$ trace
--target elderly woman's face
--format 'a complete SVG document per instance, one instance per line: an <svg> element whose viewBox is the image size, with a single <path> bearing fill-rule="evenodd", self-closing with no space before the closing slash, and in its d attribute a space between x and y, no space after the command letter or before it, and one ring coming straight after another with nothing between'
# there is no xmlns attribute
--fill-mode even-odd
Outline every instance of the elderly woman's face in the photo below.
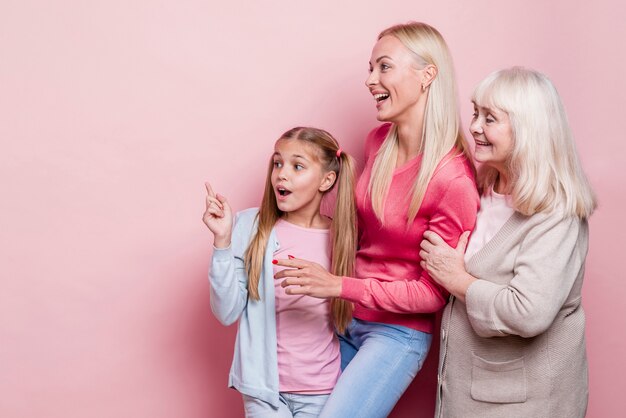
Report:
<svg viewBox="0 0 626 418"><path fill-rule="evenodd" d="M422 85L424 81L424 73L419 67L414 54L404 46L400 40L393 36L387 35L378 40L373 49L370 61L370 74L366 81L366 85L375 99L378 112L377 119L381 121L401 122L406 119L410 119L418 108L417 103L425 94L422 90Z"/></svg>
<svg viewBox="0 0 626 418"><path fill-rule="evenodd" d="M474 139L475 145L474 159L478 162L485 164L494 168L504 174L508 174L506 163L512 152L514 143L512 128L508 114L500 109L494 108L484 107L474 104L474 112L472 121L470 127L470 133Z"/></svg>

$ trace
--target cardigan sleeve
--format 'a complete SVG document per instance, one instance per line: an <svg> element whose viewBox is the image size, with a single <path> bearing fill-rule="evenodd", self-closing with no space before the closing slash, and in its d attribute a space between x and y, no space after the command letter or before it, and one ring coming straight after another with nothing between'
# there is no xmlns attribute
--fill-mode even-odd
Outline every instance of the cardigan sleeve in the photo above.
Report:
<svg viewBox="0 0 626 418"><path fill-rule="evenodd" d="M438 311L445 306L447 299L447 293L444 288L435 283L426 271L422 271L417 279L400 280L387 282L369 278L359 278L343 277L341 298L358 303L370 309L382 310L397 313L429 313ZM438 234L450 245L455 247L461 234L465 231L473 230L479 205L479 198L473 178L465 176L459 176L447 184L447 188L433 212L428 225L428 229ZM419 255L415 263L420 263Z"/></svg>
<svg viewBox="0 0 626 418"><path fill-rule="evenodd" d="M247 245L247 234L239 221L239 216L236 216L231 246L223 249L214 249L209 272L210 292L210 301L211 309L216 318L224 325L230 325L239 319L247 303L248 292L247 287L248 280L245 268L243 254Z"/></svg>
<svg viewBox="0 0 626 418"><path fill-rule="evenodd" d="M541 334L550 327L567 298L583 268L587 250L587 223L575 217L551 216L532 228L523 240L514 265L514 276L508 285L501 285L485 280L477 280L468 288L466 296L467 311L470 323L477 334L482 337L517 335L523 337L531 337Z"/></svg>

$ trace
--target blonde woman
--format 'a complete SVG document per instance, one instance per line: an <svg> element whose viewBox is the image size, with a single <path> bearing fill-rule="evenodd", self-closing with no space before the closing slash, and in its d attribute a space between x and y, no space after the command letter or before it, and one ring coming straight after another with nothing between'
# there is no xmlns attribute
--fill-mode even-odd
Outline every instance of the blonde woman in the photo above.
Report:
<svg viewBox="0 0 626 418"><path fill-rule="evenodd" d="M355 304L354 319L340 339L343 372L322 413L321 417L386 417L420 369L428 352L435 329L433 316L446 304L447 294L420 266L419 245L427 228L437 231L450 245L455 245L462 231L473 229L479 200L471 164L468 160L463 136L460 131L456 88L451 57L445 42L437 30L423 22L391 26L380 34L372 52L366 85L376 103L378 120L388 122L370 132L365 145L367 162L356 188L359 240L354 277L332 274L317 264L300 259L280 260L278 264L293 268L276 274L289 294L305 294L320 298L339 297Z"/></svg>
<svg viewBox="0 0 626 418"><path fill-rule="evenodd" d="M269 165L261 207L242 211L233 219L232 211L225 197L214 193L207 183L206 210L202 218L214 237L214 249L210 270L211 307L215 317L226 326L239 321L232 365L228 384L242 394L246 418L312 418L318 416L340 373L340 348L333 329L343 331L351 319L351 305L339 299L330 301L287 295L272 276L281 269L272 263L274 257L296 256L313 258L337 274L350 274L353 270L356 239L354 212L354 175L352 158L340 149L338 142L327 132L316 128L298 127L286 132L276 141ZM333 188L337 189L336 214L332 220L320 213L321 198Z"/></svg>
<svg viewBox="0 0 626 418"><path fill-rule="evenodd" d="M473 96L475 113L470 129L476 145L474 159L484 165L478 179L482 194L477 223L464 255L468 234L464 234L456 248L444 243L435 231L425 233L421 254L423 266L435 280L454 296L444 311L442 324L437 417L585 417L588 396L584 329L585 317L581 304L581 292L588 241L588 219L595 207L594 195L581 169L562 103L554 86L543 74L521 67L494 72L479 84Z"/></svg>

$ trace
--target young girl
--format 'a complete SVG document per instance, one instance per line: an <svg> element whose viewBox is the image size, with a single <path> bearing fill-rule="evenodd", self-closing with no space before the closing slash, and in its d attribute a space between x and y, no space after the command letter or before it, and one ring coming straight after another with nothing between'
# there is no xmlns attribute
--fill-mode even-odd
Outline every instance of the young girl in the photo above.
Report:
<svg viewBox="0 0 626 418"><path fill-rule="evenodd" d="M240 319L228 385L242 393L246 417L317 417L340 374L340 350L334 327L342 334L351 318L352 307L350 303L337 299L330 300L288 295L273 276L282 268L274 264L277 258L307 258L339 275L350 275L353 269L356 240L356 220L353 188L354 178L354 164L352 158L343 152L334 138L322 129L296 127L286 132L277 140L268 170L264 194L260 209L248 209L237 214L234 224L231 209L225 197L215 193L207 182L206 210L202 219L214 235L214 250L210 271L211 309L221 323L227 326ZM337 184L335 216L331 220L320 213L321 198Z"/></svg>

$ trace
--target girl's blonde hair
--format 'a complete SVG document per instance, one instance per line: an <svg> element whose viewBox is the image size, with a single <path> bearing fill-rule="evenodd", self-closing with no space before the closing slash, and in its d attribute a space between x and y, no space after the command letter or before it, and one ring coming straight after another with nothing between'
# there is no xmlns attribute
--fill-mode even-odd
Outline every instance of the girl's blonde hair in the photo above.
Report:
<svg viewBox="0 0 626 418"><path fill-rule="evenodd" d="M340 150L338 142L327 132L320 129L305 127L296 127L284 133L278 140L291 139L300 141L313 147L317 152L317 157L324 171L334 171L337 177L335 183L325 193L337 186L337 193L334 214L331 224L331 273L340 276L353 276L357 234L357 224L354 191L355 165L352 157ZM271 181L274 159L270 159L263 198L257 217L258 228L245 253L245 266L248 277L248 291L250 299L259 300L258 285L268 241L272 229L283 213L279 210ZM353 307L351 303L335 297L330 303L334 325L343 334L352 317Z"/></svg>
<svg viewBox="0 0 626 418"><path fill-rule="evenodd" d="M515 209L523 214L527 215L561 208L565 214L585 219L591 215L596 206L596 199L579 161L573 138L562 102L556 89L550 80L543 74L533 70L520 67L514 67L492 73L479 83L474 92L472 100L478 106L496 108L508 113L513 134L513 149L507 162L512 190L511 194ZM483 192L491 190L498 177L498 171L485 165L480 171L478 180L479 186Z"/></svg>
<svg viewBox="0 0 626 418"><path fill-rule="evenodd" d="M413 222L421 205L427 187L437 167L446 155L454 148L458 153L470 157L461 127L458 106L457 90L452 58L443 36L434 28L422 22L411 22L406 24L399 24L383 30L378 37L379 41L383 36L394 36L408 49L414 54L416 61L422 68L428 65L434 65L437 69L437 75L428 88L428 95L424 118L423 135L419 148L422 158L420 169L411 191L411 199L408 214L408 224ZM393 125L377 153L368 189L371 199L374 212L379 220L384 224L384 205L391 182L397 159L398 147L397 127ZM422 88L416 84L415 89Z"/></svg>

